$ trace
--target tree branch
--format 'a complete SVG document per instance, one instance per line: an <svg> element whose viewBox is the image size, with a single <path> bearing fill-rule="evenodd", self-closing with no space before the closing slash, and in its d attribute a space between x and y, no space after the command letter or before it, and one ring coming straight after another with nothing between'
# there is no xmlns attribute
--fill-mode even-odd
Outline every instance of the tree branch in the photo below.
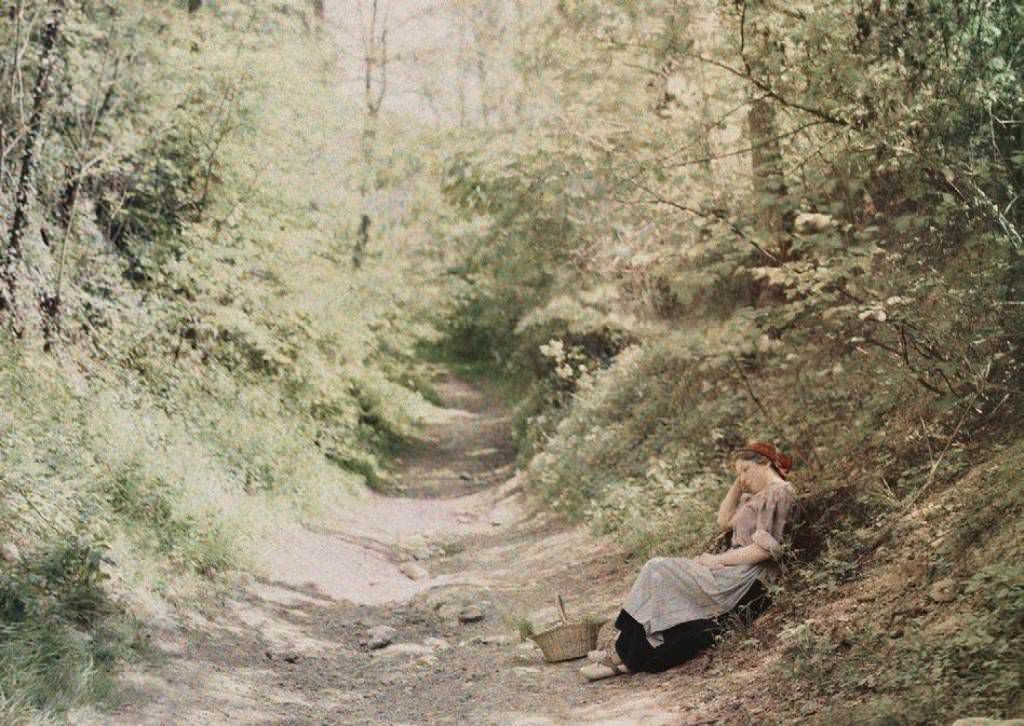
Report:
<svg viewBox="0 0 1024 726"><path fill-rule="evenodd" d="M668 206L704 219L713 219L727 224L734 234L762 254L777 264L782 264L781 260L748 237L738 225L727 217L724 211L718 210L712 210L708 211L691 207L664 197L634 180L632 182L637 188L654 198L647 203L654 203Z"/></svg>
<svg viewBox="0 0 1024 726"><path fill-rule="evenodd" d="M783 96L769 85L763 81L754 77L750 73L740 70L720 61L697 54L691 54L690 57L728 72L752 84L766 95L784 106L805 112L827 123L846 127L850 125L848 121L824 110L791 100Z"/></svg>

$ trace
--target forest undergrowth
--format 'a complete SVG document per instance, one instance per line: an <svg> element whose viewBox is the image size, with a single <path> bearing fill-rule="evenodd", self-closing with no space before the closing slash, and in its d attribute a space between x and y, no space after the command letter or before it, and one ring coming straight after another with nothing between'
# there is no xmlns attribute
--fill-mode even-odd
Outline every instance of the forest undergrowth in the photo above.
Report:
<svg viewBox="0 0 1024 726"><path fill-rule="evenodd" d="M458 223L467 284L447 325L452 348L496 363L530 382L519 408L521 458L530 490L568 516L614 538L641 563L647 555L691 554L714 547L717 504L730 482L728 454L749 439L771 440L795 457L802 516L791 547L775 631L744 647L780 649L776 695L790 703L789 719L819 718L828 723L936 723L962 716L1020 716L1022 595L1020 532L1021 383L1024 146L1021 87L1024 10L1015 3L776 3L746 2L560 3L537 29L529 60L547 79L557 113L460 151L444 187ZM879 591L859 604L852 594L867 588ZM816 698L830 705L802 711Z"/></svg>
<svg viewBox="0 0 1024 726"><path fill-rule="evenodd" d="M117 697L108 677L124 659L146 657L146 629L209 599L234 571L251 568L253 545L285 519L309 517L377 482L391 449L410 431L430 391L413 359L413 346L430 333L418 311L430 305L431 284L423 275L422 233L414 219L424 186L409 178L409 158L398 151L381 154L375 169L389 193L401 196L406 209L383 211L375 221L381 232L352 259L360 211L357 190L366 172L352 148L365 129L337 92L336 58L306 3L221 2L192 15L176 3L27 1L5 6L0 24L0 191L4 329L0 359L0 541L0 723L34 723L96 698ZM392 132L385 118L376 131L386 147Z"/></svg>
<svg viewBox="0 0 1024 726"><path fill-rule="evenodd" d="M771 626L722 644L722 652L780 651L772 682L794 721L812 713L829 722L926 723L962 715L1021 715L1021 346L1024 340L1024 8L1012 0L777 3L760 0L543 0L512 4L488 0L451 4L460 32L457 102L447 125L389 111L384 98L401 62L438 77L414 93L437 111L446 77L414 48L388 52L387 12L361 31L365 96L342 90L344 55L318 2L15 0L0 20L0 558L0 722L44 723L79 702L111 695L109 675L120 661L145 654L145 626L194 605L249 561L250 544L285 518L305 517L378 481L431 395L425 368L436 353L499 378L517 399L519 462L534 498L616 540L629 558L713 548L714 510L729 481L728 453L751 437L772 440L795 457L801 512Z"/></svg>

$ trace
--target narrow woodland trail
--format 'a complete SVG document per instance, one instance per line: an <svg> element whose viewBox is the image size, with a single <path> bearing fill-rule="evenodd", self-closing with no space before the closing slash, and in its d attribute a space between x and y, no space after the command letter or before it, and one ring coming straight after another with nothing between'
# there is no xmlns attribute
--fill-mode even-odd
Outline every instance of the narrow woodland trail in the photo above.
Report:
<svg viewBox="0 0 1024 726"><path fill-rule="evenodd" d="M440 388L448 408L438 409L425 426L424 436L398 464L392 486L401 496L370 495L337 514L329 529L281 531L265 557L267 577L251 583L222 605L154 639L165 662L129 672L121 679L129 694L112 712L76 714L73 722L112 724L653 724L704 723L680 697L680 677L638 676L597 684L583 684L577 672L581 662L545 665L533 644L520 642L513 622L524 614L540 624L554 619L553 594L564 593L570 611L612 615L632 576L613 548L541 514L529 513L513 474L508 412L495 395L450 377ZM371 641L381 628L391 643L376 649Z"/></svg>

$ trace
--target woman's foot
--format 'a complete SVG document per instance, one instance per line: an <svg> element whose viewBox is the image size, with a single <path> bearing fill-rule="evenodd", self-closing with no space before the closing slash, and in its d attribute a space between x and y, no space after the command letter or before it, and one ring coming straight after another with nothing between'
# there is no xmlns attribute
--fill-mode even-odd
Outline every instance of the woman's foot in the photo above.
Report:
<svg viewBox="0 0 1024 726"><path fill-rule="evenodd" d="M592 651L588 656L593 662L581 668L580 673L589 681L596 681L615 676L629 673L628 669L623 665L617 653L613 649L609 651Z"/></svg>
<svg viewBox="0 0 1024 726"><path fill-rule="evenodd" d="M610 665L603 663L592 663L581 668L580 673L590 682L596 681L619 675L627 674L630 671L621 665Z"/></svg>

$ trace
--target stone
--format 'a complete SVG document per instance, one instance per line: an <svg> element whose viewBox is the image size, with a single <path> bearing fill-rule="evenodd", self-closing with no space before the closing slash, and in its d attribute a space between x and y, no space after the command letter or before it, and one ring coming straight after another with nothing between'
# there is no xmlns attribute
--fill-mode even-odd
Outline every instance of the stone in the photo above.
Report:
<svg viewBox="0 0 1024 726"><path fill-rule="evenodd" d="M936 603L946 603L951 602L956 599L957 593L957 587L955 581L950 578L945 578L934 583L929 590L929 598Z"/></svg>
<svg viewBox="0 0 1024 726"><path fill-rule="evenodd" d="M469 605L461 609L461 610L458 614L458 621L464 624L473 623L481 621L485 618L485 614L481 608L475 605Z"/></svg>
<svg viewBox="0 0 1024 726"><path fill-rule="evenodd" d="M450 590L441 589L434 591L428 591L423 601L426 606L436 612L444 606L453 602L456 598L455 594Z"/></svg>
<svg viewBox="0 0 1024 726"><path fill-rule="evenodd" d="M432 555L430 548L424 545L411 549L409 553L413 560L422 561L431 559Z"/></svg>
<svg viewBox="0 0 1024 726"><path fill-rule="evenodd" d="M463 607L456 603L444 603L436 610L437 616L444 620L456 620L460 618Z"/></svg>
<svg viewBox="0 0 1024 726"><path fill-rule="evenodd" d="M518 675L528 675L537 674L541 672L539 668L528 666L517 666L512 668L512 672Z"/></svg>
<svg viewBox="0 0 1024 726"><path fill-rule="evenodd" d="M425 568L413 562L406 562L399 566L400 572L413 581L420 581L428 578L429 574Z"/></svg>
<svg viewBox="0 0 1024 726"><path fill-rule="evenodd" d="M384 648L390 644L397 633L395 628L385 625L373 627L368 633L367 644L370 649L377 650Z"/></svg>
<svg viewBox="0 0 1024 726"><path fill-rule="evenodd" d="M470 640L470 642L482 645L487 645L504 647L513 645L518 639L514 636L503 634L493 634L489 635L477 636Z"/></svg>
<svg viewBox="0 0 1024 726"><path fill-rule="evenodd" d="M383 651L382 655L391 656L412 656L419 657L433 655L434 651L431 647L425 644L413 643L395 643Z"/></svg>
<svg viewBox="0 0 1024 726"><path fill-rule="evenodd" d="M422 643L430 648L435 652L443 652L449 650L451 646L448 641L442 638L432 637L428 637Z"/></svg>

